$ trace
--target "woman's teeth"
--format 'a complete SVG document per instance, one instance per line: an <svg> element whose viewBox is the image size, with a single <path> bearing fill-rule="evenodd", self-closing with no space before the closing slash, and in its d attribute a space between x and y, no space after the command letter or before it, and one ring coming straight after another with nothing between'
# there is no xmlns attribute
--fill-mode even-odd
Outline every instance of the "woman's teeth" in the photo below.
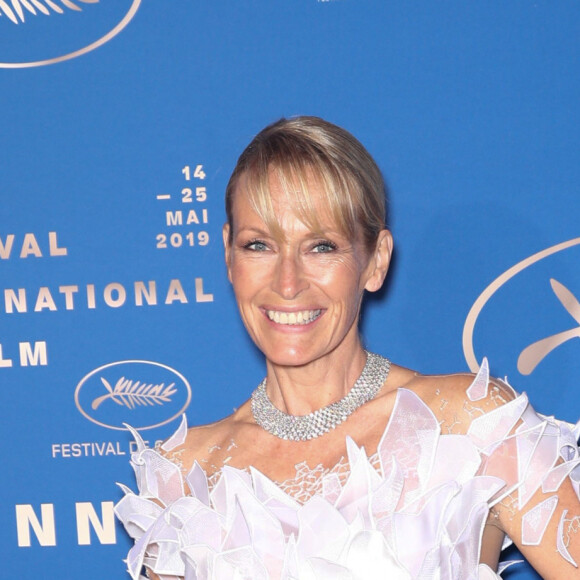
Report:
<svg viewBox="0 0 580 580"><path fill-rule="evenodd" d="M317 309L318 310L309 310L294 312L283 312L270 310L266 310L268 318L278 324L289 325L304 325L311 322L320 316L321 310Z"/></svg>

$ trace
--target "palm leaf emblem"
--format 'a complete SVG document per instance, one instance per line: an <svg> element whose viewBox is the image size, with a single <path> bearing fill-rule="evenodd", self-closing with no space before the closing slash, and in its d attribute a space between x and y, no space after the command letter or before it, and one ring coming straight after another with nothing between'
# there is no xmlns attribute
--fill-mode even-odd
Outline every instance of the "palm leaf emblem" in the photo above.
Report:
<svg viewBox="0 0 580 580"><path fill-rule="evenodd" d="M139 406L146 406L163 405L164 403L171 402L171 396L176 393L175 383L171 383L165 387L165 383L155 384L149 383L149 384L131 380L121 376L113 388L105 378L101 377L101 381L106 389L107 393L93 400L91 406L94 411L105 401L109 399L121 406L124 406L132 410Z"/></svg>
<svg viewBox="0 0 580 580"><path fill-rule="evenodd" d="M25 21L26 14L36 15L40 13L47 15L54 13L64 14L66 8L67 9L78 11L82 11L80 4L96 4L101 0L4 0L0 0L0 16L7 16L13 23L18 24Z"/></svg>

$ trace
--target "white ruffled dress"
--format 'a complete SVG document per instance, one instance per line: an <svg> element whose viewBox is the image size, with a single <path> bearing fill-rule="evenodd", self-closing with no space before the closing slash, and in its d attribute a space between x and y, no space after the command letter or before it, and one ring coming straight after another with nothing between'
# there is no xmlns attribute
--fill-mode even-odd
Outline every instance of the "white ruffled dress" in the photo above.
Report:
<svg viewBox="0 0 580 580"><path fill-rule="evenodd" d="M428 406L414 392L399 388L393 412L375 454L370 457L349 438L346 443L347 457L339 470L326 470L316 478L316 491L305 502L252 467L242 470L226 466L211 480L197 462L184 478L180 467L154 449L148 449L135 431L138 449L132 457L139 495L122 485L125 495L115 510L135 544L126 559L130 576L137 580L146 565L163 580L181 578L188 580L314 580L486 580L500 578L494 571L479 562L482 533L492 507L509 497L522 515L522 545L539 545L558 502L557 490L567 477L580 497L580 456L577 444L580 427L536 414L524 394L473 420L466 435L442 434L438 421ZM470 402L487 397L488 371L485 363L467 392ZM563 511L556 547L561 556L576 566L567 549L566 533L572 520ZM163 445L166 453L183 443L187 430L185 416L177 432ZM532 506L531 497L541 488L546 498Z"/></svg>

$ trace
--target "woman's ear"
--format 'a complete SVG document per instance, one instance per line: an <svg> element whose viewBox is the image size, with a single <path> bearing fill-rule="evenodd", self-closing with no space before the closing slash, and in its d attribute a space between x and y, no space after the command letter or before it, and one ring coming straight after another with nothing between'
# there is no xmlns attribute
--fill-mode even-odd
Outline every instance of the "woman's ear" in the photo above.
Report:
<svg viewBox="0 0 580 580"><path fill-rule="evenodd" d="M226 267L229 281L232 282L231 269L231 254L230 231L230 226L227 222L223 227L222 232L224 246Z"/></svg>
<svg viewBox="0 0 580 580"><path fill-rule="evenodd" d="M384 229L380 232L374 249L369 262L369 275L365 285L365 289L371 292L377 292L382 286L390 264L393 247L393 239L389 230Z"/></svg>

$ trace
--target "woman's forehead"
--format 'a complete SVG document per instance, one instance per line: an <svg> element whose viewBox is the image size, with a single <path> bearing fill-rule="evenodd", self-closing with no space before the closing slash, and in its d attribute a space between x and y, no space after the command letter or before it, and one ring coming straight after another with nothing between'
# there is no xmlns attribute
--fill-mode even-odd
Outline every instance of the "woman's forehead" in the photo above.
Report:
<svg viewBox="0 0 580 580"><path fill-rule="evenodd" d="M236 190L233 200L234 226L243 227L240 221L246 224L268 230L289 230L304 227L314 232L340 232L340 228L332 214L328 200L323 191L317 189L309 190L310 203L306 205L298 192L288 192L278 184L269 190L269 197L270 207L265 207L246 189Z"/></svg>

